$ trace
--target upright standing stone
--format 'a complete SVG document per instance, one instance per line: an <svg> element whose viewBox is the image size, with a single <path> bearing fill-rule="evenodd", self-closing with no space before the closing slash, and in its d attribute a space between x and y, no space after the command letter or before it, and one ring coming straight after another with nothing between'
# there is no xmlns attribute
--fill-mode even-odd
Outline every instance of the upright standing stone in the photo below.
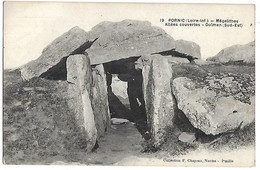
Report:
<svg viewBox="0 0 260 170"><path fill-rule="evenodd" d="M99 64L101 65L97 65L92 68L93 79L91 91L91 100L93 111L94 113L96 126L98 134L98 138L101 136L103 136L105 132L110 125L110 114L108 100L108 96L106 79L106 75L104 69L103 64Z"/></svg>
<svg viewBox="0 0 260 170"><path fill-rule="evenodd" d="M148 128L151 129L150 127L151 125L150 119L151 121L150 114L148 112L149 108L148 110L148 103L149 99L147 97L147 91L148 81L149 77L150 65L144 65L142 69L143 83L143 87L142 85L143 91L145 106L147 121Z"/></svg>
<svg viewBox="0 0 260 170"><path fill-rule="evenodd" d="M172 127L173 123L172 121L176 104L174 100L172 95L170 83L171 77L171 73L168 61L166 58L162 58L152 58L151 65L149 70L148 79L144 81L144 85L147 84L146 88L146 92L144 93L146 100L145 98L147 112L148 124L151 134L155 146L160 146L165 138L166 131L165 131L167 127ZM144 75L144 79L146 79L145 77Z"/></svg>
<svg viewBox="0 0 260 170"><path fill-rule="evenodd" d="M91 151L96 144L97 136L97 132L94 115L91 103L90 96L92 80L92 73L90 63L90 61L88 57L84 55L73 55L68 57L67 62L67 80L69 83L68 90L70 97L68 101L69 106L75 113L76 120L78 124L81 128L83 133L85 133L87 137L87 151Z"/></svg>

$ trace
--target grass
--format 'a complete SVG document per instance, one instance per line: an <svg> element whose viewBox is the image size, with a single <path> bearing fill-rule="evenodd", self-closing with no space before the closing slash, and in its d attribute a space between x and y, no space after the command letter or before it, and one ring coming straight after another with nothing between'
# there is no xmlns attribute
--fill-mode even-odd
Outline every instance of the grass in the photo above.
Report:
<svg viewBox="0 0 260 170"><path fill-rule="evenodd" d="M242 129L239 129L235 131L232 133L222 134L220 137L209 144L209 149L214 150L220 151L221 149L225 148L233 150L233 149L237 149L240 147L244 146L255 145L255 122L252 123Z"/></svg>
<svg viewBox="0 0 260 170"><path fill-rule="evenodd" d="M250 65L245 64L241 65L225 64L212 64L208 65L202 65L201 68L208 71L208 72L215 73L226 73L243 74L255 74L255 67L256 66L248 64Z"/></svg>
<svg viewBox="0 0 260 170"><path fill-rule="evenodd" d="M3 126L4 162L7 164L47 164L56 160L78 161L80 158L74 153L81 152L85 152L87 146L86 137L82 135L81 130L77 125L72 111L68 107L65 97L67 89L67 82L63 81L54 81L42 79L33 79L29 81L21 81L21 79L15 79L11 76L12 74L17 75L17 70L9 72L5 72L5 81L11 78L8 84L5 83L4 88L3 115Z"/></svg>

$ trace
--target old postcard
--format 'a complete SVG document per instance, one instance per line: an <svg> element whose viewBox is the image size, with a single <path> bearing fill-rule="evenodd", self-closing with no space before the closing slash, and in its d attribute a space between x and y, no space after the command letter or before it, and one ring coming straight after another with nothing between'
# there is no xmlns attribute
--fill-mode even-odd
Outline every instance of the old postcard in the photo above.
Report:
<svg viewBox="0 0 260 170"><path fill-rule="evenodd" d="M255 167L255 6L247 4L240 5L220 4L186 4L120 3L20 2L4 2L4 54L3 109L3 164L11 164L90 165L197 166L220 167Z"/></svg>

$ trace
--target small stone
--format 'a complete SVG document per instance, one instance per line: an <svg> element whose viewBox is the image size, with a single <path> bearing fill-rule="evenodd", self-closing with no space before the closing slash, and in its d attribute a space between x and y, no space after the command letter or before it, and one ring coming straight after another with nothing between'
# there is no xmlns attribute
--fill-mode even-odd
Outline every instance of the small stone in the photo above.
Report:
<svg viewBox="0 0 260 170"><path fill-rule="evenodd" d="M33 87L24 87L24 89L23 87L24 91L32 91L33 89Z"/></svg>
<svg viewBox="0 0 260 170"><path fill-rule="evenodd" d="M42 87L35 87L36 90L41 91L45 91L43 92L47 91L47 89Z"/></svg>
<svg viewBox="0 0 260 170"><path fill-rule="evenodd" d="M181 133L181 135L177 138L181 141L187 143L191 143L195 141L196 137L195 138L195 133L189 132L185 132Z"/></svg>
<svg viewBox="0 0 260 170"><path fill-rule="evenodd" d="M16 103L15 102L14 106L18 106L22 105L22 102L20 101Z"/></svg>
<svg viewBox="0 0 260 170"><path fill-rule="evenodd" d="M117 125L124 124L129 122L129 120L121 118L112 118L111 121L112 125Z"/></svg>

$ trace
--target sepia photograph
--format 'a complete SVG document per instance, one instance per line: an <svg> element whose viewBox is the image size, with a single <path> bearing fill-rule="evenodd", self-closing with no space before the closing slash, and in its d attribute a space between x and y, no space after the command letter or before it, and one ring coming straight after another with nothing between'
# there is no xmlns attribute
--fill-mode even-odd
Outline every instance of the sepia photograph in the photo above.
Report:
<svg viewBox="0 0 260 170"><path fill-rule="evenodd" d="M7 165L28 165L135 166L224 167L255 167L255 162L255 58L255 4L202 4L168 3L64 2L3 2L3 65L2 136L2 164Z"/></svg>

